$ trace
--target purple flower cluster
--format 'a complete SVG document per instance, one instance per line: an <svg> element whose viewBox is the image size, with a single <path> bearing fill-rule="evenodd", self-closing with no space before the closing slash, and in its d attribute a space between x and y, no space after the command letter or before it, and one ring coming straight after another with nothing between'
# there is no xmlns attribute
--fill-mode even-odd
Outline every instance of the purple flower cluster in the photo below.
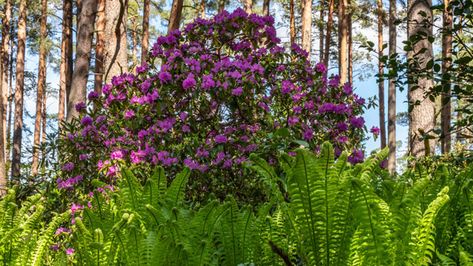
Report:
<svg viewBox="0 0 473 266"><path fill-rule="evenodd" d="M195 195L202 195L197 191L204 186L215 193L221 186L217 182L226 182L243 191L250 186L252 175L245 175L242 165L253 151L274 159L282 143L290 153L296 147L292 144L294 140L305 140L315 150L323 141L332 140L338 150L353 150L351 162L359 162L362 158L357 150L364 135L364 121L362 117L364 100L355 94L350 84L341 85L339 76L327 77L327 69L322 63L312 65L307 59L307 52L294 44L289 52L285 50L277 37L273 17L246 13L240 8L231 13L225 11L210 19L198 19L184 27L183 31L176 30L159 38L152 48L148 62L138 67L135 74L126 73L113 78L111 83L103 86L103 94L89 94L89 103L104 107L92 110L82 103L78 105L81 115L77 128L63 140L72 152L66 156L62 169L63 176L58 181L58 188L69 189L87 181L83 187L90 188L90 183L94 178L109 184L114 184L122 164L148 172L151 166L160 165L172 174L178 172L184 165L197 171L193 172ZM281 137L270 134L281 129L288 133Z"/></svg>

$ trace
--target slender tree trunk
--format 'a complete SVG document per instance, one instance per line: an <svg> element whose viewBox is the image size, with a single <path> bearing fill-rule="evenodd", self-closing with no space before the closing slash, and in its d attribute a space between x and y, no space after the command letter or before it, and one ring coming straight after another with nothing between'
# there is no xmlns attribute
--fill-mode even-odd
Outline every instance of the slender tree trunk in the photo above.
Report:
<svg viewBox="0 0 473 266"><path fill-rule="evenodd" d="M10 35L11 6L10 0L6 0L4 7L4 15L2 19L2 40L0 50L0 94L2 98L0 104L0 113L1 117L0 126L0 197L6 193L7 186L6 159L5 161L6 153L6 149L5 149L7 141L6 136L6 108L8 104L8 83L9 55L10 51L9 47Z"/></svg>
<svg viewBox="0 0 473 266"><path fill-rule="evenodd" d="M309 57L310 57L311 49L311 44L312 40L311 36L312 20L312 0L303 0L302 13L302 48L309 53Z"/></svg>
<svg viewBox="0 0 473 266"><path fill-rule="evenodd" d="M248 14L252 13L252 9L253 1L251 0L243 0L243 8Z"/></svg>
<svg viewBox="0 0 473 266"><path fill-rule="evenodd" d="M103 81L104 71L104 62L105 40L105 33L106 17L105 12L106 4L106 0L97 0L97 4L96 27L96 35L95 58L95 66L94 87L94 91L100 95L102 92Z"/></svg>
<svg viewBox="0 0 473 266"><path fill-rule="evenodd" d="M38 85L37 89L36 112L34 133L33 144L33 151L32 166L31 172L34 177L38 174L39 156L39 152L41 128L42 111L44 103L44 97L46 81L46 60L47 52L46 48L47 30L47 0L41 0L41 11L40 34L39 63L38 72Z"/></svg>
<svg viewBox="0 0 473 266"><path fill-rule="evenodd" d="M452 11L449 7L450 0L444 0L443 21L442 48L442 86L444 90L441 101L442 105L441 114L441 126L442 130L441 149L442 153L445 154L449 153L451 149L451 144L452 138L450 130L451 120L451 115L452 109L450 97L451 97L451 82L448 76L448 70L450 69L452 60L452 34L451 32L453 24L452 19Z"/></svg>
<svg viewBox="0 0 473 266"><path fill-rule="evenodd" d="M66 97L70 92L72 76L72 22L73 14L72 16L73 9L72 0L63 0L63 16L61 48L60 76L59 100L58 115L59 128L61 128L61 124L64 120L65 116L65 109Z"/></svg>
<svg viewBox="0 0 473 266"><path fill-rule="evenodd" d="M86 90L89 70L90 58L90 52L91 52L95 18L97 9L97 0L82 0L82 7L81 12L79 15L79 25L77 43L76 60L72 78L71 91L69 98L68 96L67 113L67 120L70 121L79 115L75 107L76 104L80 102L85 102L86 98Z"/></svg>
<svg viewBox="0 0 473 266"><path fill-rule="evenodd" d="M392 174L394 174L396 170L396 117L397 113L396 108L396 89L395 80L394 76L389 78L388 99L388 145L389 149L388 160L388 171ZM395 23L397 14L396 0L390 0L389 3L389 51L390 59L396 53L397 37L396 27Z"/></svg>
<svg viewBox="0 0 473 266"><path fill-rule="evenodd" d="M105 29L105 53L104 58L105 82L109 83L113 77L128 71L127 35L126 30L128 0L107 0L105 7L106 22Z"/></svg>
<svg viewBox="0 0 473 266"><path fill-rule="evenodd" d="M325 14L325 0L320 0L320 10L319 17L320 15L319 32L319 61L321 62L325 61L323 60L324 40L324 28L325 20L324 22Z"/></svg>
<svg viewBox="0 0 473 266"><path fill-rule="evenodd" d="M383 79L384 71L384 64L382 58L384 54L383 49L383 20L384 22L383 15L383 4L382 0L377 0L377 9L378 43L378 71L379 79L378 84L379 106L379 121L380 135L381 149L386 148L386 132L385 109L385 94L384 77Z"/></svg>
<svg viewBox="0 0 473 266"><path fill-rule="evenodd" d="M6 158L7 164L12 162L11 161L11 156L12 140L11 136L12 130L13 104L14 93L13 88L13 77L14 55L13 50L10 54L9 75L9 85L8 110L7 131L6 153ZM13 47L13 41L11 37L10 40L10 47ZM10 36L12 36L12 32L10 32Z"/></svg>
<svg viewBox="0 0 473 266"><path fill-rule="evenodd" d="M183 0L173 0L170 15L168 29L168 33L179 28L179 26L182 14L183 4ZM222 6L219 7L222 8Z"/></svg>
<svg viewBox="0 0 473 266"><path fill-rule="evenodd" d="M267 16L270 15L270 0L264 0L263 3L263 15Z"/></svg>
<svg viewBox="0 0 473 266"><path fill-rule="evenodd" d="M349 14L347 14L347 18L348 34L348 82L353 85L353 42L352 23L351 0L348 0L348 4Z"/></svg>
<svg viewBox="0 0 473 266"><path fill-rule="evenodd" d="M347 0L339 0L338 14L339 28L339 71L340 81L343 85L343 83L347 82L348 74L348 67L347 63L348 59L347 55L348 41L348 30L347 15L346 11L347 7Z"/></svg>
<svg viewBox="0 0 473 266"><path fill-rule="evenodd" d="M408 93L409 103L412 109L409 114L410 122L409 130L410 154L417 158L425 155L427 156L433 154L435 147L435 142L433 138L429 140L425 140L426 134L430 134L435 126L435 103L424 97L425 93L433 86L433 81L431 77L423 75L419 77L411 74L420 71L427 75L432 73L432 69L426 69L428 62L433 59L432 43L426 38L432 36L432 28L430 25L433 16L431 8L431 0L408 0L408 26L407 31L408 35L408 39L419 34L423 34L427 37L417 42L413 45L413 50L408 52L409 69L408 69L409 88ZM426 18L421 13L426 14ZM426 19L429 23L424 23ZM419 103L418 105L413 103Z"/></svg>
<svg viewBox="0 0 473 266"><path fill-rule="evenodd" d="M333 26L334 1L335 0L329 0L329 6L327 24L327 28L325 38L326 36L325 43L325 47L323 59L324 59L324 63L328 69L329 66L330 56L331 35Z"/></svg>
<svg viewBox="0 0 473 266"><path fill-rule="evenodd" d="M149 47L149 25L150 5L150 0L144 0L143 16L142 29L142 43L141 58L141 62L143 65L146 61ZM202 1L204 4L204 9L202 12L203 17L205 17L205 1L203 0Z"/></svg>
<svg viewBox="0 0 473 266"><path fill-rule="evenodd" d="M206 16L206 2L205 0L201 0L199 5L198 12L198 17L203 18L207 17Z"/></svg>
<svg viewBox="0 0 473 266"><path fill-rule="evenodd" d="M42 123L41 143L42 144L44 144L46 142L47 122L47 98L48 94L46 89L43 94L43 101L41 117ZM44 158L44 153L43 156Z"/></svg>
<svg viewBox="0 0 473 266"><path fill-rule="evenodd" d="M137 33L138 29L138 24L136 20L136 17L132 16L134 17L130 18L131 24L133 28L132 28L131 32L132 50L132 57L133 65L136 66L138 65L138 57L137 59L138 51L138 37Z"/></svg>
<svg viewBox="0 0 473 266"><path fill-rule="evenodd" d="M225 9L225 4L226 0L219 0L218 3L218 12L220 13L224 11Z"/></svg>
<svg viewBox="0 0 473 266"><path fill-rule="evenodd" d="M290 43L293 44L295 43L296 34L295 29L295 15L294 4L294 0L290 0Z"/></svg>
<svg viewBox="0 0 473 266"><path fill-rule="evenodd" d="M12 178L15 182L19 182L21 171L21 153L22 139L23 117L24 76L25 62L26 25L27 11L27 0L20 0L18 27L17 53L16 74L15 106L15 115L14 130L13 143L12 166Z"/></svg>

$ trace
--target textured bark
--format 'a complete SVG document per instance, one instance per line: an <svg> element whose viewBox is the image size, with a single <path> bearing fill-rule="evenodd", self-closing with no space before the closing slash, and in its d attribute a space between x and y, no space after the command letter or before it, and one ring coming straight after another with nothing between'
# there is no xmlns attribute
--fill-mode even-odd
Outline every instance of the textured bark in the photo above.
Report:
<svg viewBox="0 0 473 266"><path fill-rule="evenodd" d="M303 0L302 13L302 26L301 30L302 34L302 40L301 44L302 48L303 49L308 52L310 57L311 49L311 44L312 40L311 36L312 20L312 0Z"/></svg>
<svg viewBox="0 0 473 266"><path fill-rule="evenodd" d="M218 12L220 13L225 10L225 4L226 0L218 0Z"/></svg>
<svg viewBox="0 0 473 266"><path fill-rule="evenodd" d="M26 30L27 6L26 0L20 0L18 27L17 31L18 35L17 44L16 78L15 103L15 116L14 127L13 144L11 176L15 182L19 182L21 165L22 130L23 126L23 107L24 85L25 54Z"/></svg>
<svg viewBox="0 0 473 266"><path fill-rule="evenodd" d="M263 15L268 16L270 13L270 0L264 0L263 3Z"/></svg>
<svg viewBox="0 0 473 266"><path fill-rule="evenodd" d="M72 58L72 17L73 19L72 11L73 9L72 0L63 0L63 10L61 50L60 74L60 78L59 99L58 116L59 128L61 128L61 124L64 120L65 116L65 109L66 97L70 92L72 76L72 69L73 65Z"/></svg>
<svg viewBox="0 0 473 266"><path fill-rule="evenodd" d="M377 0L377 19L378 41L378 73L379 77L378 86L379 108L379 123L380 133L379 138L380 136L381 149L386 148L386 132L385 109L385 94L384 77L383 79L384 71L384 64L381 58L384 56L383 49L383 23L384 19L383 12L384 14L383 8L383 4L382 0Z"/></svg>
<svg viewBox="0 0 473 266"><path fill-rule="evenodd" d="M248 14L252 13L252 9L253 1L251 0L243 0L243 8Z"/></svg>
<svg viewBox="0 0 473 266"><path fill-rule="evenodd" d="M441 150L443 154L449 153L451 149L451 144L452 138L450 130L452 112L451 99L450 101L451 89L451 80L445 75L447 74L452 62L452 32L451 34L452 26L452 11L449 7L450 0L444 0L443 21L442 49L442 86L444 90L441 101L442 105L441 114L441 123L442 133L441 146Z"/></svg>
<svg viewBox="0 0 473 266"><path fill-rule="evenodd" d="M323 62L323 58L324 42L324 27L325 9L325 0L320 0L320 11L319 15L320 19L319 28L319 62Z"/></svg>
<svg viewBox="0 0 473 266"><path fill-rule="evenodd" d="M78 102L85 102L86 98L86 89L89 71L90 55L92 44L94 25L97 8L97 0L82 0L82 5L81 12L79 15L79 25L77 37L77 43L76 59L72 78L71 91L68 98L67 109L67 121L71 121L73 118L79 116L75 106Z"/></svg>
<svg viewBox="0 0 473 266"><path fill-rule="evenodd" d="M7 150L5 149L7 141L6 122L6 114L8 102L8 95L9 59L10 49L9 45L10 39L10 31L11 9L11 4L10 0L6 0L4 7L4 15L2 19L2 38L0 50L0 94L2 98L0 102L0 119L1 117L0 126L0 196L4 195L6 191L7 187L7 177L5 159Z"/></svg>
<svg viewBox="0 0 473 266"><path fill-rule="evenodd" d="M168 33L179 28L179 25L181 20L183 5L183 0L173 0L171 9L168 27ZM223 6L225 5L222 2ZM221 5L220 9L222 7Z"/></svg>
<svg viewBox="0 0 473 266"><path fill-rule="evenodd" d="M408 52L409 67L408 72L410 81L408 91L409 103L412 109L409 115L410 121L409 130L410 154L417 158L425 155L429 155L433 154L435 147L435 143L434 139L426 140L423 137L427 134L431 133L435 126L435 103L424 97L425 93L433 87L433 82L432 78L424 76L418 77L412 74L420 70L425 74L431 73L432 69L426 69L427 63L433 59L433 55L432 44L425 38L413 44L413 50ZM432 21L431 0L408 0L408 26L407 30L408 38L422 33L432 37L432 27L429 25ZM420 12L427 14L427 17L422 16Z"/></svg>
<svg viewBox="0 0 473 266"><path fill-rule="evenodd" d="M347 11L346 13L347 5L347 0L339 0L338 14L339 28L339 71L340 81L342 84L346 82L348 77L348 67L347 63L348 59L347 55L348 41L348 34Z"/></svg>
<svg viewBox="0 0 473 266"><path fill-rule="evenodd" d="M396 89L394 77L389 79L388 96L388 145L389 149L388 160L388 171L392 174L394 174L396 170L396 113L397 115L396 106ZM396 4L396 0L390 0L389 3L389 53L391 57L396 53L397 37L396 27L395 23L397 10Z"/></svg>
<svg viewBox="0 0 473 266"><path fill-rule="evenodd" d="M31 172L34 177L38 174L39 156L39 152L41 129L42 116L43 111L44 99L46 80L46 60L47 52L46 48L47 32L47 0L41 0L41 11L40 34L39 63L38 70L38 81L37 94L36 105L35 122L33 144L33 155L31 168Z"/></svg>
<svg viewBox="0 0 473 266"><path fill-rule="evenodd" d="M206 13L206 7L205 9L206 3L206 1L205 0L201 0L199 7L199 9L198 16L202 18L205 18L206 16L205 11Z"/></svg>
<svg viewBox="0 0 473 266"><path fill-rule="evenodd" d="M296 34L295 29L295 15L294 4L294 0L290 0L290 43L293 44L295 43Z"/></svg>
<svg viewBox="0 0 473 266"><path fill-rule="evenodd" d="M353 50L352 21L351 4L351 0L348 0L348 8L349 12L346 19L348 30L348 82L353 85Z"/></svg>
<svg viewBox="0 0 473 266"><path fill-rule="evenodd" d="M107 0L105 7L106 24L105 25L105 52L104 56L105 82L109 83L113 77L128 71L128 62L126 25L127 17L128 0Z"/></svg>
<svg viewBox="0 0 473 266"><path fill-rule="evenodd" d="M150 0L144 0L143 14L142 31L142 43L141 58L141 62L143 65L146 61L149 47L149 25L150 5ZM205 16L205 10L204 8L203 13ZM201 1L203 1L205 4L204 0Z"/></svg>
<svg viewBox="0 0 473 266"><path fill-rule="evenodd" d="M105 33L106 17L105 12L106 0L97 0L96 28L95 30L96 32L95 58L95 66L94 87L94 91L100 95L102 91L104 71L104 62L105 40Z"/></svg>
<svg viewBox="0 0 473 266"><path fill-rule="evenodd" d="M334 4L334 0L329 0L329 6L327 22L327 28L325 38L325 47L323 59L324 59L324 63L328 69L329 66L330 56L330 54L331 36L333 25L333 20Z"/></svg>

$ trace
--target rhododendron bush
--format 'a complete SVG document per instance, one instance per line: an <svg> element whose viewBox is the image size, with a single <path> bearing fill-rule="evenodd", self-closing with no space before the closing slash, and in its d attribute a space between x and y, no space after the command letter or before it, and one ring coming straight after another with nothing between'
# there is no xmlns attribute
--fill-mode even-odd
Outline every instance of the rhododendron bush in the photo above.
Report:
<svg viewBox="0 0 473 266"><path fill-rule="evenodd" d="M171 175L186 166L193 170L188 195L193 199L201 199L212 193L223 199L229 192L244 200L256 194L260 186L251 171L243 166L251 153L257 153L276 164L279 152L291 152L302 144L316 151L324 140L332 140L338 153L346 149L351 153L350 161L355 164L363 159L363 154L359 148L364 132L364 121L361 116L364 100L356 95L349 84L340 84L338 76L328 78L325 66L321 64L311 65L307 58L307 53L294 44L287 52L276 36L273 18L269 16L249 15L240 9L231 13L224 12L211 19L197 19L180 31L175 31L158 39L149 54L148 62L136 68L136 74L127 73L113 78L111 83L104 86L102 94L91 92L88 96L88 105L80 104L75 107L81 112L80 117L69 126L62 143L66 151L63 155L62 176L57 182L59 188L69 191L89 191L94 187L99 190L113 189L114 180L119 177L119 169L124 165L144 175L160 164Z"/></svg>

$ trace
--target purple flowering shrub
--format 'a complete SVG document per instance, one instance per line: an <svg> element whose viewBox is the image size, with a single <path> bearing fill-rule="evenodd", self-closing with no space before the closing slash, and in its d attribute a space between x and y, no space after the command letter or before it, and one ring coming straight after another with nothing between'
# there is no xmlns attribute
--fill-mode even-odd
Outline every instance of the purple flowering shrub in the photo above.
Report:
<svg viewBox="0 0 473 266"><path fill-rule="evenodd" d="M337 76L328 78L324 64L311 65L307 58L307 53L294 44L288 52L281 46L274 27L274 19L269 16L249 15L237 8L233 13L223 12L210 19L197 19L180 31L173 31L168 36L159 37L149 54L149 62L136 68L136 74L125 73L112 79L112 83L104 86L102 95L93 92L88 95L90 109L84 104L77 105L82 114L64 137L63 144L69 152L64 155L62 176L58 181L59 188L69 190L80 187L90 190L92 179L112 190L120 168L124 165L145 176L157 165L162 166L171 175L186 166L193 170L188 195L193 199L203 199L211 192L221 199L231 192L238 198L245 198L258 193L258 184L250 170L242 166L251 153L257 153L270 160L275 161L280 151L290 152L302 144L316 151L323 141L329 140L333 143L338 154L345 148L353 152L349 159L354 163L363 160L363 154L359 148L365 130L362 115L364 100L355 94L349 84L341 84Z"/></svg>

